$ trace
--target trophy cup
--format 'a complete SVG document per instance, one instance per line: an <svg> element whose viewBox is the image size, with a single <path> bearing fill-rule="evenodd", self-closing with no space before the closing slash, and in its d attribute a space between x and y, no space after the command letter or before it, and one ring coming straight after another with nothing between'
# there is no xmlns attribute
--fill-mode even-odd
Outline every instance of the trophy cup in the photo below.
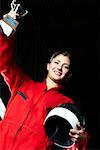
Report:
<svg viewBox="0 0 100 150"><path fill-rule="evenodd" d="M18 25L20 23L9 14L12 14L10 13L15 14L15 16L19 16L17 17L19 18L23 17L28 14L28 11L27 10L23 10L25 9L20 5L22 4L17 3L16 0L13 0L10 5L11 7L11 11L7 14L2 17L4 18L0 20L0 24L2 28L4 33L8 36L10 36L13 31L16 30L16 29Z"/></svg>

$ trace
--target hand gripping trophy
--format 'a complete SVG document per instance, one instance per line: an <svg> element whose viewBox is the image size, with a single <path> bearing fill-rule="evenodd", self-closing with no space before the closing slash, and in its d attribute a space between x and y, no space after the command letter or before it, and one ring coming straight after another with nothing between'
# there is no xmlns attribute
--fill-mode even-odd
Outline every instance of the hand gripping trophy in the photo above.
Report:
<svg viewBox="0 0 100 150"><path fill-rule="evenodd" d="M17 3L16 0L13 0L10 5L11 5L11 9L9 13L3 16L3 19L0 20L0 24L3 29L4 33L8 36L10 36L13 31L16 30L17 27L19 23L17 19L18 18L24 17L24 16L28 14L28 11L27 10L23 10L25 9L20 5L22 4Z"/></svg>

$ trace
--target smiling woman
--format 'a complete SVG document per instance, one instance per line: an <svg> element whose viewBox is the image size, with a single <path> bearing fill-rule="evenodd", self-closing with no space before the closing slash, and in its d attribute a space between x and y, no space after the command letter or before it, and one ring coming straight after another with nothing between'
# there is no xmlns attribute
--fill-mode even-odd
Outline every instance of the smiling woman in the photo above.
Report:
<svg viewBox="0 0 100 150"><path fill-rule="evenodd" d="M64 51L58 51L53 54L48 64L47 65L48 74L46 80L47 83L49 84L50 88L54 86L58 87L61 83L62 84L63 81L66 80L69 73L70 63L70 54L66 51L62 50Z"/></svg>
<svg viewBox="0 0 100 150"><path fill-rule="evenodd" d="M11 94L7 107L4 118L0 123L0 150L6 150L11 149L18 150L16 149L23 150L21 149L26 150L28 149L33 150L46 150L50 149L51 144L51 142L53 146L54 144L48 137L45 131L44 126L44 121L50 109L56 108L55 107L65 103L74 103L72 99L64 95L61 91L63 87L62 84L68 77L70 73L70 55L69 53L62 50L62 49L54 54L47 65L47 69L48 73L46 78L44 81L40 82L36 82L31 79L22 69L19 65L17 65L14 55L13 56L14 50L14 34L7 37L3 32L1 29L0 42L0 56L1 60L0 67L0 72L4 79L10 90ZM79 124L78 124L76 129L70 129L69 134L69 135L73 140L78 142L79 137L83 135L84 133L84 128ZM17 14L15 12L12 16L13 11L8 13L10 17ZM75 143L74 147L73 145L74 150L76 150L77 144ZM2 23L2 29L4 29L5 28ZM15 15L13 19L17 17ZM4 20L1 21L4 22Z"/></svg>

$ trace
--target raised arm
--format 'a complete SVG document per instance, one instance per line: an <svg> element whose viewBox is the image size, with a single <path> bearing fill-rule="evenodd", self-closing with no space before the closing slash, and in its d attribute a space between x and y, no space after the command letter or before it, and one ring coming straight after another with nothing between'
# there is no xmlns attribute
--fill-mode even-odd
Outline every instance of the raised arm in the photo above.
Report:
<svg viewBox="0 0 100 150"><path fill-rule="evenodd" d="M2 19L0 21L1 26L0 29L0 72L8 86L11 92L15 91L21 84L23 79L23 76L25 76L21 69L17 66L16 61L13 55L14 45L15 45L14 42L14 35L16 34L10 35L11 34L16 30L14 28L10 27L8 23L5 23L7 22L3 19ZM9 16L16 21L16 17L19 15L12 11L11 10L8 14L4 15L5 16L2 18L6 18L4 17Z"/></svg>

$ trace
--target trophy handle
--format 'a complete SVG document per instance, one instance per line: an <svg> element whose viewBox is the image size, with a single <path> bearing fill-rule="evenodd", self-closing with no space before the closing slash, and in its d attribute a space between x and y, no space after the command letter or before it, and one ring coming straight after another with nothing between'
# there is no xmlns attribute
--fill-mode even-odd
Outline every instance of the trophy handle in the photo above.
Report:
<svg viewBox="0 0 100 150"><path fill-rule="evenodd" d="M14 11L14 12L19 14L19 17L23 17L28 14L28 11L27 10L23 10L25 9L20 5L22 4L16 3L16 0L12 0L11 5L11 10Z"/></svg>

